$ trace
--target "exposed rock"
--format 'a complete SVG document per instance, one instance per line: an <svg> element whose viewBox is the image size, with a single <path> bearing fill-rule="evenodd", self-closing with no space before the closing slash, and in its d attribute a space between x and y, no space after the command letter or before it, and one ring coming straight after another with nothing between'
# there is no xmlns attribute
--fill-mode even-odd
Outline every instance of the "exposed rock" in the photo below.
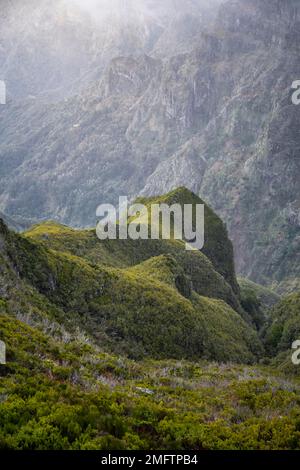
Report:
<svg viewBox="0 0 300 470"><path fill-rule="evenodd" d="M95 225L95 208L102 202L116 202L119 195L151 195L164 193L181 184L201 195L226 223L235 249L238 272L258 282L283 286L284 279L300 278L299 179L299 148L300 109L291 103L291 83L300 77L299 52L299 31L300 17L298 1L237 0L227 2L220 10L214 25L198 30L192 47L170 58L163 54L160 46L140 56L114 58L103 77L78 96L54 105L28 98L21 104L10 102L0 110L0 209L13 217L38 218L57 218L74 226ZM185 22L179 10L179 23Z"/></svg>

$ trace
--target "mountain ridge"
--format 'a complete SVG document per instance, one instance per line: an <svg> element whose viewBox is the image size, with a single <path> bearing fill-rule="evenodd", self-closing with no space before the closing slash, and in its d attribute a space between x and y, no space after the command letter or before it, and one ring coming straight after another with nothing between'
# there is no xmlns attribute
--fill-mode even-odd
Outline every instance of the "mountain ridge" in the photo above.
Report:
<svg viewBox="0 0 300 470"><path fill-rule="evenodd" d="M28 98L21 105L10 101L0 112L1 132L0 158L1 180L0 209L12 217L41 219L54 218L74 226L93 226L96 207L102 202L114 203L121 193L130 196L160 194L182 185L201 195L226 223L234 246L237 272L253 281L277 288L280 293L298 288L299 280L299 160L297 156L299 119L298 108L291 103L291 83L300 74L297 43L291 44L299 23L299 10L295 2L276 2L273 9L265 2L242 0L223 4L209 31L201 31L193 50L166 58L139 56L113 58L104 75L79 95L64 102L51 104Z"/></svg>
<svg viewBox="0 0 300 470"><path fill-rule="evenodd" d="M133 356L142 354L160 357L195 357L200 356L250 361L263 349L250 317L241 307L238 289L232 262L227 265L233 270L227 282L210 260L201 252L186 252L184 244L174 240L98 240L94 230L76 230L50 222L43 222L21 235L11 232L1 223L1 249L3 266L7 266L9 278L16 276L21 279L17 284L28 284L36 293L37 298L45 298L50 306L50 311L62 321L65 314L67 323L74 329L77 325L96 342L100 341L110 347L126 351ZM216 241L210 247L208 255L214 261L214 253L221 245L230 259L230 255L222 241L228 236L223 228L214 233ZM182 189L163 198L196 203L200 201L196 196ZM221 221L211 212L207 224L213 227ZM220 263L218 269L223 273L224 267ZM2 296L9 288L5 287ZM7 284L5 275L3 285Z"/></svg>
<svg viewBox="0 0 300 470"><path fill-rule="evenodd" d="M94 229L79 230L51 221L43 221L20 234L9 230L0 218L0 340L6 344L6 364L0 366L0 419L3 424L0 430L0 448L4 450L138 450L171 448L208 450L299 449L299 368L291 363L290 342L299 329L300 298L298 294L280 300L269 290L248 281L239 281L241 293L238 297L207 256L215 259L213 251L226 246L227 230L213 230L221 221L213 212L207 220L216 239L207 254L186 251L183 242L174 240L137 241L127 240L98 240ZM156 202L199 203L199 198L182 187L172 193L155 198ZM148 206L154 199L142 199ZM228 304L235 299L235 310Z"/></svg>

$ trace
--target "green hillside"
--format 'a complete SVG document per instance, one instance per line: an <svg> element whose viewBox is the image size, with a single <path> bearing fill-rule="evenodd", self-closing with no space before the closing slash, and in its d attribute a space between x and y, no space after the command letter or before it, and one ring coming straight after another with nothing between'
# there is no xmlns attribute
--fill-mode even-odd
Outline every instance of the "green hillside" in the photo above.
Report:
<svg viewBox="0 0 300 470"><path fill-rule="evenodd" d="M275 292L263 286L257 284L247 279L240 278L238 279L240 290L242 307L244 308L254 323L257 329L259 330L264 327L269 315L269 309L273 306L280 301L280 296Z"/></svg>
<svg viewBox="0 0 300 470"><path fill-rule="evenodd" d="M206 252L187 252L183 242L171 240L141 241L99 241L94 230L77 230L52 222L42 222L21 235L11 231L0 221L0 339L7 344L7 364L0 367L1 385L0 422L0 449L289 449L300 448L300 403L298 370L295 366L283 367L283 361L288 361L289 340L299 333L298 296L288 298L270 308L278 299L270 291L240 279L241 292L236 279L231 246L224 225L207 207L208 215L206 229L211 239ZM160 198L169 202L200 201L190 193L182 189ZM257 325L257 310L261 313L261 325Z"/></svg>
<svg viewBox="0 0 300 470"><path fill-rule="evenodd" d="M151 360L135 362L122 357L107 354L91 344L85 338L53 340L52 333L46 334L14 318L3 300L0 304L0 325L1 337L8 346L7 358L8 364L0 367L0 423L0 449L45 450L73 449L78 450L93 450L110 449L119 450L151 449L155 450L262 449L300 449L300 422L299 381L285 378L271 369L260 366L251 367L240 365L165 360L160 362Z"/></svg>
<svg viewBox="0 0 300 470"><path fill-rule="evenodd" d="M156 358L198 359L203 358L248 363L254 362L262 354L263 348L254 329L242 318L239 300L226 280L216 271L208 258L200 252L187 252L182 242L157 240L153 242L128 240L124 242L114 241L100 242L93 231L78 231L50 223L45 223L32 229L23 236L11 232L2 224L3 259L12 280L18 273L28 308L42 304L44 297L57 321L66 323L67 327L73 329L79 328L96 341L110 350L137 358L147 355ZM31 298L25 290L28 283L34 294Z"/></svg>
<svg viewBox="0 0 300 470"><path fill-rule="evenodd" d="M276 304L271 312L271 324L267 334L267 343L268 343L270 352L281 352L289 349L291 344L296 338L300 337L300 293L296 293L288 296L283 299L277 304Z"/></svg>

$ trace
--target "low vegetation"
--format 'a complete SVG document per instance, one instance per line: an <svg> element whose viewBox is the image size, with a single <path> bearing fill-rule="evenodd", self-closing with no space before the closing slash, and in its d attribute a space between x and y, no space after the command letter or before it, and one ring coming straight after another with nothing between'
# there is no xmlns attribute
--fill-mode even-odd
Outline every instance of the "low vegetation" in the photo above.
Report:
<svg viewBox="0 0 300 470"><path fill-rule="evenodd" d="M300 380L286 378L267 367L210 363L205 361L193 362L169 360L162 361L144 360L138 362L105 353L83 341L57 342L47 335L8 316L2 301L0 321L1 336L8 345L8 364L1 367L0 398L0 449L42 450L51 449L172 449L176 450L235 449L300 449Z"/></svg>
<svg viewBox="0 0 300 470"><path fill-rule="evenodd" d="M219 227L211 244L211 253L186 252L182 242L159 240L151 242L113 241L99 242L93 230L76 230L51 222L45 222L20 235L9 231L4 223L0 221L0 339L7 345L7 364L0 367L0 449L13 449L300 449L300 386L298 368L290 362L290 344L299 337L300 294L294 294L280 301L271 291L244 280L236 280L230 248L228 264L223 259L222 246L230 247L225 227L210 213L211 224ZM169 201L182 201L183 189L168 195Z"/></svg>

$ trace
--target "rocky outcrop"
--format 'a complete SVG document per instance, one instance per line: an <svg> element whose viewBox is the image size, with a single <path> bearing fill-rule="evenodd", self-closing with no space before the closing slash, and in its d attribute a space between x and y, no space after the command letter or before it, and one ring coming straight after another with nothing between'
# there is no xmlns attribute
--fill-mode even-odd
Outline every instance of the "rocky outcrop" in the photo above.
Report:
<svg viewBox="0 0 300 470"><path fill-rule="evenodd" d="M298 32L300 16L298 2L292 1L238 0L222 5L214 25L198 30L191 49L170 57L153 47L151 55L114 58L102 78L80 95L53 105L29 98L21 105L11 102L0 110L0 210L12 215L34 218L56 218L74 225L94 225L96 206L102 202L116 202L119 195L135 196L160 194L182 185L198 193L226 222L235 250L238 272L257 282L278 285L288 278L290 286L300 276L299 173L299 141L300 109L291 102L291 83L300 77Z"/></svg>

